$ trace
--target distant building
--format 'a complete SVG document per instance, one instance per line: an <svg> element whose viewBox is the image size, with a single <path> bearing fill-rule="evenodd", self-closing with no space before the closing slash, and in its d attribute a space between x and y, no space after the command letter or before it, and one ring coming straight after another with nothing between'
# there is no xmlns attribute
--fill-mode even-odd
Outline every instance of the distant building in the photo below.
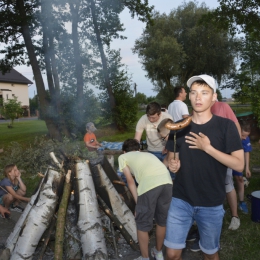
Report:
<svg viewBox="0 0 260 260"><path fill-rule="evenodd" d="M25 116L29 116L29 94L28 87L29 84L33 84L33 82L32 82L17 71L15 69L11 69L10 72L3 74L0 71L0 98L3 98L4 101L14 98L14 96L16 96L18 101L20 101L24 110L25 114Z"/></svg>

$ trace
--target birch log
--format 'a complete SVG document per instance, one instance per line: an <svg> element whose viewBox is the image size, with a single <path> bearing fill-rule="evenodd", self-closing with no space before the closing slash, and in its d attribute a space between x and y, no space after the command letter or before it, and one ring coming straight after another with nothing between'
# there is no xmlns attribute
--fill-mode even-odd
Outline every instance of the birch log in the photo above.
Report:
<svg viewBox="0 0 260 260"><path fill-rule="evenodd" d="M102 185L105 187L108 194L112 209L113 213L124 226L135 242L137 242L137 232L135 220L134 216L130 209L127 206L124 201L123 201L110 180L107 176L101 165L97 165L97 168L99 172L101 180Z"/></svg>
<svg viewBox="0 0 260 260"><path fill-rule="evenodd" d="M38 189L31 197L30 201L26 206L22 214L16 223L16 224L12 232L9 236L6 241L6 245L4 246L10 250L11 254L13 250L18 238L20 232L29 213L36 200L37 199L43 183L45 182L43 181L47 178L48 174L49 168L48 168L45 173L44 178L42 178L39 185L38 184Z"/></svg>
<svg viewBox="0 0 260 260"><path fill-rule="evenodd" d="M100 260L107 259L107 252L101 220L100 214L98 209L98 205L92 176L89 166L86 162L81 162L76 164L76 176L78 180L79 198L79 212L78 225L80 232L83 254L83 259L87 260Z"/></svg>
<svg viewBox="0 0 260 260"><path fill-rule="evenodd" d="M48 177L47 182L43 185L37 202L32 208L26 220L23 230L21 231L13 252L11 256L11 260L19 260L24 259L28 260L32 259L33 255L41 237L49 225L56 208L58 197L53 189L54 182L59 180L60 176L59 172L50 169L48 173Z"/></svg>
<svg viewBox="0 0 260 260"><path fill-rule="evenodd" d="M70 196L71 188L70 178L71 176L71 170L68 170L65 181L64 186L63 192L62 199L59 205L58 217L57 218L56 228L55 247L55 254L54 259L57 260L62 260L63 256L63 251L64 231L65 227L66 213L68 204L68 200Z"/></svg>

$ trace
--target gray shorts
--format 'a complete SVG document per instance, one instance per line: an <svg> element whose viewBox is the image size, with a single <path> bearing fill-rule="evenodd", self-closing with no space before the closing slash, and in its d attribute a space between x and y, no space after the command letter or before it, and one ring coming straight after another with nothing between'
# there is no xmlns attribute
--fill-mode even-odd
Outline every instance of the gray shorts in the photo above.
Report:
<svg viewBox="0 0 260 260"><path fill-rule="evenodd" d="M234 188L234 184L233 180L232 169L228 168L227 169L227 170L225 182L225 187L226 193L227 193L231 192Z"/></svg>
<svg viewBox="0 0 260 260"><path fill-rule="evenodd" d="M166 184L157 187L145 193L140 196L138 196L136 208L135 207L136 215L135 219L136 221L137 229L141 231L148 232L153 228L153 218L155 218L156 223L160 226L166 226L166 223L168 211L172 197L172 184Z"/></svg>

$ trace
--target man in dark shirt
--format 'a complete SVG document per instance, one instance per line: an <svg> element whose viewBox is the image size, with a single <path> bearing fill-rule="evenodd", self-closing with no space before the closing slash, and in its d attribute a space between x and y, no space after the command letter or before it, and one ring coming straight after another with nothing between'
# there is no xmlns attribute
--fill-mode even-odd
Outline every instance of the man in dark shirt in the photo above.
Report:
<svg viewBox="0 0 260 260"><path fill-rule="evenodd" d="M211 77L207 75L201 75L190 78L187 83L190 90L189 98L193 109L192 121L190 125L177 133L177 145L176 150L178 154L176 158L173 152L174 148L173 133L170 134L166 147L168 151L167 160L169 168L173 173L178 170L173 188L173 197L168 214L165 244L168 259L181 259L182 248L185 248L185 242L189 230L194 221L196 221L200 235L199 245L204 254L204 259L211 260L219 260L218 256L219 242L224 213L223 204L225 197L225 180L227 167L234 169L243 169L244 163L243 152L238 132L235 125L231 120L213 115L210 110L212 102L216 100L216 89L215 80Z"/></svg>

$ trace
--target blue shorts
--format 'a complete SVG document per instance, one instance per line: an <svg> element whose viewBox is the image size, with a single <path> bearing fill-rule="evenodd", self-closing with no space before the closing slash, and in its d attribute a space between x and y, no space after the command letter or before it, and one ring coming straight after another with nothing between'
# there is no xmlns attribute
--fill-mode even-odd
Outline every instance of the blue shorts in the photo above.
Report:
<svg viewBox="0 0 260 260"><path fill-rule="evenodd" d="M186 238L189 231L194 221L196 221L198 228L200 236L199 244L202 251L206 254L211 255L215 253L219 250L219 243L224 214L225 212L222 205L213 207L201 207L197 206L193 207L188 203L182 200L173 197L168 214L166 228L166 236L164 241L164 245L169 248L174 249L182 249L186 247Z"/></svg>
<svg viewBox="0 0 260 260"><path fill-rule="evenodd" d="M242 177L243 176L243 172L238 172L234 170L232 172L233 176L241 176Z"/></svg>

